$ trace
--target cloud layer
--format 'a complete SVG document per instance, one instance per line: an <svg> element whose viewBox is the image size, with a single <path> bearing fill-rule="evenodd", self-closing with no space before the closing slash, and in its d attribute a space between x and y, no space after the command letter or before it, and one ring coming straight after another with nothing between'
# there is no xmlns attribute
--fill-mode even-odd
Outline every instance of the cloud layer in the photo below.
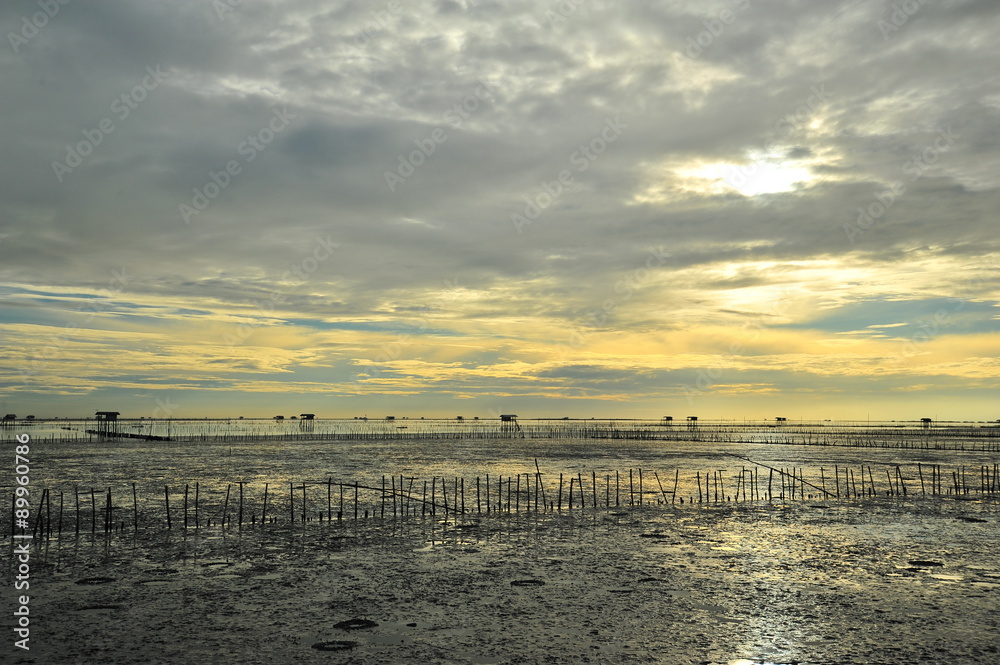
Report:
<svg viewBox="0 0 1000 665"><path fill-rule="evenodd" d="M146 416L170 403L171 415L227 415L299 409L333 417L370 413L649 416L685 412L717 416L861 417L874 409L888 417L988 418L1000 380L996 212L1000 207L1000 97L996 2L983 0L814 3L752 0L613 2L321 2L52 2L5 2L0 12L7 43L0 50L0 104L5 120L0 167L0 400L6 410L81 416L103 407Z"/></svg>

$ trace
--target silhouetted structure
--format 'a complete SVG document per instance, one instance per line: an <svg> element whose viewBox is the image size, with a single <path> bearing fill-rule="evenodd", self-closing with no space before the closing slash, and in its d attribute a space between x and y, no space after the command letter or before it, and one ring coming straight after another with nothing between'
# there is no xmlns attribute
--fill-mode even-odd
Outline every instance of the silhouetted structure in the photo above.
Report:
<svg viewBox="0 0 1000 665"><path fill-rule="evenodd" d="M15 423L16 419L16 414L6 414L0 422L0 426L7 428L8 427L13 427Z"/></svg>
<svg viewBox="0 0 1000 665"><path fill-rule="evenodd" d="M300 431L310 433L314 431L315 418L315 414L309 413L304 413L299 415L299 427Z"/></svg>
<svg viewBox="0 0 1000 665"><path fill-rule="evenodd" d="M685 419L687 420L687 426L689 429L693 429L697 427L698 420L698 416L689 416Z"/></svg>
<svg viewBox="0 0 1000 665"><path fill-rule="evenodd" d="M787 417L776 417L775 420L777 425L782 425L787 421Z"/></svg>
<svg viewBox="0 0 1000 665"><path fill-rule="evenodd" d="M671 426L673 421L673 417L671 416L663 416L662 421L661 419L661 424L668 426Z"/></svg>
<svg viewBox="0 0 1000 665"><path fill-rule="evenodd" d="M926 418L921 418L922 427L925 429L929 429L930 428L932 423L932 419L930 418L924 417Z"/></svg>
<svg viewBox="0 0 1000 665"><path fill-rule="evenodd" d="M517 421L517 414L501 414L500 418L501 422L501 432L507 433L520 432L521 429Z"/></svg>
<svg viewBox="0 0 1000 665"><path fill-rule="evenodd" d="M118 436L118 417L121 412L113 411L96 411L95 418L97 427L96 431L103 436Z"/></svg>

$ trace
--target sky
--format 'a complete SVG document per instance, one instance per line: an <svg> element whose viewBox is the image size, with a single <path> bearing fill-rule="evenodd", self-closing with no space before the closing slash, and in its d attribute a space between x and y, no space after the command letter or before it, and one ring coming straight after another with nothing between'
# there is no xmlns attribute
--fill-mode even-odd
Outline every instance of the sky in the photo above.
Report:
<svg viewBox="0 0 1000 665"><path fill-rule="evenodd" d="M995 420L1000 417L1000 242L996 218L1000 205L1000 4L992 0L801 1L397 0L362 2L195 0L8 0L0 5L0 151L0 411L47 418L116 410L126 417L264 416L312 412L321 417L406 416L637 417Z"/></svg>

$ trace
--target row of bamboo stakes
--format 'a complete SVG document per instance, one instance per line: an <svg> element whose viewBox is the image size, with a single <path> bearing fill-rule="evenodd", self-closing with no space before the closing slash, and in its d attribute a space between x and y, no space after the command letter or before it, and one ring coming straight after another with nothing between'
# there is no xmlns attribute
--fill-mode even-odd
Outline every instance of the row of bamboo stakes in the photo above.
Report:
<svg viewBox="0 0 1000 665"><path fill-rule="evenodd" d="M686 503L679 491L680 469L662 479L656 471L628 469L628 477L617 471L600 476L592 470L587 487L584 473L559 474L558 484L547 490L536 461L536 472L504 476L477 476L467 497L465 479L436 477L417 485L417 477L383 476L380 487L354 482L334 482L333 477L312 486L314 493L310 502L308 483L288 483L287 506L277 508L270 483L265 483L260 504L250 504L245 482L227 484L223 505L206 515L200 483L185 484L180 506L171 506L171 489L166 485L162 496L166 529L196 530L214 526L224 529L262 526L287 520L287 524L367 519L468 514L505 514L525 512L555 512L642 505L673 505ZM746 502L824 498L833 499L917 494L934 496L1000 493L1000 465L980 466L977 487L975 475L963 465L947 474L939 465L917 465L917 478L908 486L900 466L884 467L876 473L871 466L862 465L858 470L835 464L829 477L824 466L808 481L802 468L743 467L731 477L722 471L697 471L693 479L698 492L689 494L687 503ZM124 532L130 526L114 514L125 507L114 506L111 486L101 493L103 509L98 502L98 493L91 487L89 521L80 499L89 495L75 487L71 519L65 519L64 491L59 491L56 514L53 518L52 492L44 488L30 530L33 536L51 537L53 529L61 535L67 526L78 536L90 526L90 534ZM160 521L146 514L147 524L141 524L137 487L131 483L133 530ZM15 497L12 493L10 532L15 533ZM325 488L325 509L322 495L317 498L314 490ZM648 482L651 472L655 487Z"/></svg>

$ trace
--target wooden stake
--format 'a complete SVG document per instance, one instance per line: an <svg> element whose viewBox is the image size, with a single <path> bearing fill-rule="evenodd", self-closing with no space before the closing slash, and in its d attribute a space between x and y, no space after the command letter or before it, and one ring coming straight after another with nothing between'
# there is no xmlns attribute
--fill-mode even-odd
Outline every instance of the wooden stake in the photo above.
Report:
<svg viewBox="0 0 1000 665"><path fill-rule="evenodd" d="M263 503L261 517L261 527L267 522L265 520L266 516L267 502L268 498L269 484L265 482L265 490L263 499Z"/></svg>

